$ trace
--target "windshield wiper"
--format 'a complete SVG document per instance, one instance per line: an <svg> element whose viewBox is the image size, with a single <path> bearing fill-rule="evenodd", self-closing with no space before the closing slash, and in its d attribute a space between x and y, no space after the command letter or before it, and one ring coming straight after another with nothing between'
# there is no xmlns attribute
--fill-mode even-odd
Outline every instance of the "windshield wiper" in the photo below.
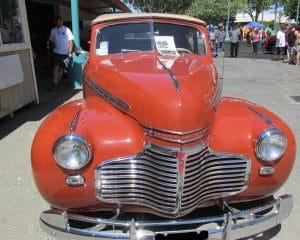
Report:
<svg viewBox="0 0 300 240"><path fill-rule="evenodd" d="M121 49L121 53L120 51L121 57L124 57L124 54L130 52L141 52L141 50L131 49Z"/></svg>

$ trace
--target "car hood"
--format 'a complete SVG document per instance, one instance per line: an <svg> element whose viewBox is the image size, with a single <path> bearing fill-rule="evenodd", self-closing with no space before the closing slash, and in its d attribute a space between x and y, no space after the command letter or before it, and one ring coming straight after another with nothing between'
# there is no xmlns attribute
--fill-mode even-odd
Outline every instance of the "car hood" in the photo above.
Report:
<svg viewBox="0 0 300 240"><path fill-rule="evenodd" d="M212 104L216 92L217 82L217 74L213 65L205 63L205 57L201 58L200 56L192 57L192 55L176 57L170 56L161 56L155 53L147 54L137 54L129 53L124 56L116 55L112 57L102 59L97 65L90 69L86 70L87 75L97 84L111 94L126 102L130 107L127 113L138 121L142 125L168 131L183 132L193 131L207 126L213 117L214 111ZM175 86L178 81L178 88Z"/></svg>

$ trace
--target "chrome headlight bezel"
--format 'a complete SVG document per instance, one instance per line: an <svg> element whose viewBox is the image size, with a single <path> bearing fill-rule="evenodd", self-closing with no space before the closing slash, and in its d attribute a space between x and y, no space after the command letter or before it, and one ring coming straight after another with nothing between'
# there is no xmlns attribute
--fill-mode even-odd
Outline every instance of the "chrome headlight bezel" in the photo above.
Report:
<svg viewBox="0 0 300 240"><path fill-rule="evenodd" d="M287 145L287 139L284 133L281 131L277 129L271 128L273 129L268 129L264 131L261 133L256 141L255 146L255 153L258 158L265 162L269 162L269 163L278 161L279 160L280 160L286 151ZM268 158L261 153L260 149L261 145L266 138L268 137L275 136L273 135L277 135L283 138L284 147L282 151L278 153L278 155L277 157L272 159Z"/></svg>
<svg viewBox="0 0 300 240"><path fill-rule="evenodd" d="M77 170L81 169L87 165L90 161L92 157L92 151L91 146L87 141L86 139L79 135L78 134L70 133L71 134L67 134L59 138L56 142L53 147L53 156L57 164L64 169L71 170ZM79 144L86 149L87 156L84 162L77 167L71 167L64 164L62 164L62 162L57 156L57 148L63 143L67 141L73 141Z"/></svg>

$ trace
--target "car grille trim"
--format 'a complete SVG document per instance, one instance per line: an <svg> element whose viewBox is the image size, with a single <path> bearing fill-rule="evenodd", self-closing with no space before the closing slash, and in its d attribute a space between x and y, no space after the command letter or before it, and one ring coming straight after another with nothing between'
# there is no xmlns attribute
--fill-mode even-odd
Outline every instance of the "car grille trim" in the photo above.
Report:
<svg viewBox="0 0 300 240"><path fill-rule="evenodd" d="M136 155L106 161L95 168L95 183L96 197L101 201L106 203L121 204L131 204L149 207L159 212L163 215L180 216L187 214L206 201L217 199L238 194L245 190L247 187L250 171L250 159L241 155L224 153L216 153L211 151L208 147L201 145L190 148L168 148L149 143L141 153Z"/></svg>
<svg viewBox="0 0 300 240"><path fill-rule="evenodd" d="M164 130L145 125L141 123L140 123L147 135L153 138L155 138L164 141L181 144L190 143L197 141L203 140L208 136L210 129L211 125L209 124L203 128L194 130L193 131L183 132L179 132L167 130Z"/></svg>

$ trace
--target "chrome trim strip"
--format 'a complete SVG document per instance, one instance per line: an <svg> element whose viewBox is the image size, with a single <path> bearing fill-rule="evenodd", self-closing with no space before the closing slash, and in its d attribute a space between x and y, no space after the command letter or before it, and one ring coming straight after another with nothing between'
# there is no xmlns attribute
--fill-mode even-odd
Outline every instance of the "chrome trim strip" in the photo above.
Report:
<svg viewBox="0 0 300 240"><path fill-rule="evenodd" d="M163 63L158 57L157 60L159 63L169 75L172 80L174 87L176 91L176 92L180 92L180 88L179 81L178 79L170 69L165 65Z"/></svg>
<svg viewBox="0 0 300 240"><path fill-rule="evenodd" d="M185 179L186 166L186 162L188 155L188 153L186 152L177 152L173 154L176 157L177 161L177 180L176 199L176 204L175 209L173 214L180 215L181 208L182 204L182 200L184 187Z"/></svg>
<svg viewBox="0 0 300 240"><path fill-rule="evenodd" d="M177 135L181 135L181 136L195 133L205 130L211 126L211 123L210 123L207 125L205 127L193 130L184 132L181 132L169 130L160 129L145 125L141 123L139 124L144 128L155 131L168 134Z"/></svg>
<svg viewBox="0 0 300 240"><path fill-rule="evenodd" d="M144 129L149 136L160 140L175 143L180 143L184 144L185 143L189 143L193 142L206 138L209 133L211 124L209 124L203 128L186 132L180 132L165 130L159 129L152 127L144 125L140 123L140 124ZM159 136L157 135L161 133L162 134L167 134L171 136ZM188 136L191 135L195 135L197 134L199 136ZM181 138L179 139L172 139L172 137L177 138ZM181 139L183 138L188 138L186 139Z"/></svg>
<svg viewBox="0 0 300 240"><path fill-rule="evenodd" d="M208 132L206 135L193 138L191 138L187 140L174 140L162 137L152 135L151 137L164 141L170 142L173 143L183 144L190 143L200 140L204 139L208 134Z"/></svg>
<svg viewBox="0 0 300 240"><path fill-rule="evenodd" d="M251 106L250 105L246 105L246 107L258 116L263 120L270 126L273 127L274 125L274 124L273 120L268 117L262 113L258 111Z"/></svg>
<svg viewBox="0 0 300 240"><path fill-rule="evenodd" d="M85 79L86 77L86 82L89 87L105 100L123 112L126 113L131 109L131 106L116 96L107 91L103 88L97 84L85 73L84 76Z"/></svg>
<svg viewBox="0 0 300 240"><path fill-rule="evenodd" d="M74 132L75 131L80 117L81 112L81 108L74 117L71 123L70 128L70 132Z"/></svg>
<svg viewBox="0 0 300 240"><path fill-rule="evenodd" d="M43 230L49 234L54 236L59 239L90 240L107 240L111 239L132 240L138 235L140 240L154 240L156 236L161 235L167 236L171 234L194 233L200 233L204 231L208 233L208 240L218 240L231 239L236 239L245 238L259 234L280 224L292 213L293 205L293 199L292 195L284 195L269 201L250 209L239 210L232 212L229 210L222 215L207 217L187 219L181 218L174 220L165 219L158 221L154 221L150 220L146 221L127 220L123 218L119 220L90 217L73 213L69 213L64 211L52 210L44 211L40 216L40 223ZM85 223L105 226L102 230L92 230L88 228L77 228L72 226L70 220L74 220L83 224ZM105 230L106 227L114 230Z"/></svg>

